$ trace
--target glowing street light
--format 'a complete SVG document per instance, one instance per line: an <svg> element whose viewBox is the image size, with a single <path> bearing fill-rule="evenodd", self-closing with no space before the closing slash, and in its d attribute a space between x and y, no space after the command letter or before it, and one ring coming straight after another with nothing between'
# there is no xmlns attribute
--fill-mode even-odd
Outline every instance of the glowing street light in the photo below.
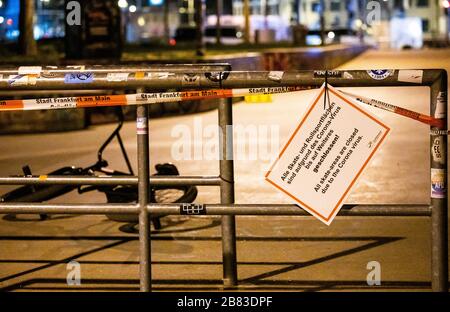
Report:
<svg viewBox="0 0 450 312"><path fill-rule="evenodd" d="M442 0L442 5L445 9L449 9L450 7L450 1L446 0L444 0L443 2Z"/></svg>
<svg viewBox="0 0 450 312"><path fill-rule="evenodd" d="M133 13L136 12L137 8L135 5L131 5L129 8L129 12Z"/></svg>

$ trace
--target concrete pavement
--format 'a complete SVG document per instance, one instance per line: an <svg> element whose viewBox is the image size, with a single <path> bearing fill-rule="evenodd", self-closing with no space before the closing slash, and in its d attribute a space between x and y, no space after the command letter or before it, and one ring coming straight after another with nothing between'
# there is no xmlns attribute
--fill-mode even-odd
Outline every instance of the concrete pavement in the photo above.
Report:
<svg viewBox="0 0 450 312"><path fill-rule="evenodd" d="M311 217L237 217L240 290L369 290L425 290L430 288L430 223L428 218L416 217L376 218L338 217L329 228ZM27 221L16 221L4 216L0 221L0 287L6 290L138 290L138 244L136 230L130 226L110 221L103 216L53 216L50 220L38 221L29 216ZM235 145L236 203L290 203L285 197L263 180L263 173L297 124L315 90L273 96L273 103L263 104L240 103L234 106ZM361 178L348 199L348 203L429 203L429 177L428 126L372 108L368 108L392 128L391 134ZM221 252L219 219L215 217L192 217L171 216L163 218L163 229L153 236L153 265L154 290L221 290ZM2 136L0 142L0 174L5 175L19 174L23 164L30 164L34 172L42 174L64 165L86 166L95 162L97 149L115 125L103 125L81 131L40 135ZM151 164L172 161L187 175L218 175L218 162L214 159L196 160L199 156L213 158L216 148L213 127L217 121L217 111L194 115L151 120ZM388 68L450 68L450 50L423 50L402 52L369 51L341 67L349 69ZM419 88L347 88L351 91L428 114L429 89ZM76 259L81 265L81 286L66 286L66 263ZM132 163L136 164L135 123L127 123L122 132ZM381 263L382 285L374 287L367 286L366 277L369 271L366 267L371 260ZM73 192L54 202L105 202L102 194L91 193L81 196ZM197 202L202 203L216 203L220 199L215 187L200 187ZM114 169L125 169L115 144L104 153ZM2 192L12 188L1 187Z"/></svg>

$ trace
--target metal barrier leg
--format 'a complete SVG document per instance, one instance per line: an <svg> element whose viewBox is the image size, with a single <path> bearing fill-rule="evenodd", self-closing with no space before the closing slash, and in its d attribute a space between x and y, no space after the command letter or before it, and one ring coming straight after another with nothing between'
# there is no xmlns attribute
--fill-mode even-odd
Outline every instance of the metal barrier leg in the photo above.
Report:
<svg viewBox="0 0 450 312"><path fill-rule="evenodd" d="M234 175L233 152L232 112L232 99L220 100L218 112L219 114L219 123L222 133L220 137L221 154L220 165L220 171L221 183L220 188L222 204L230 204L234 203ZM227 216L222 216L222 222L221 226L222 234L223 266L223 271L224 287L237 286L236 236L235 225L235 218L232 214Z"/></svg>
<svg viewBox="0 0 450 312"><path fill-rule="evenodd" d="M430 140L431 184L432 193L431 198L432 212L431 210L432 252L432 290L436 292L448 292L448 205L447 182L447 171L448 167L447 154L447 135L431 135ZM447 84L447 78L444 70L441 79L431 86L431 108L430 112L434 117L437 110L444 116L445 125L443 130L447 129L447 102L446 98ZM438 153L443 153L436 156L435 148L439 149Z"/></svg>
<svg viewBox="0 0 450 312"><path fill-rule="evenodd" d="M149 201L149 146L148 123L148 107L145 105L141 105L137 107L137 139L138 161L138 200L140 212L139 213L139 238L140 260L140 290L147 292L151 291L151 241L150 218L146 208Z"/></svg>

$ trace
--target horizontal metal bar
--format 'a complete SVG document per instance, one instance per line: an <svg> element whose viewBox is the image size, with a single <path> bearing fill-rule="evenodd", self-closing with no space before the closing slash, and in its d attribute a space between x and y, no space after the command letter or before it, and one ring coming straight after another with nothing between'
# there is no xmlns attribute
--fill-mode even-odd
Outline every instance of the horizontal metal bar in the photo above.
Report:
<svg viewBox="0 0 450 312"><path fill-rule="evenodd" d="M282 74L282 78L272 78L272 71L228 71L219 75L210 73L213 71L190 70L174 71L162 79L152 75L136 76L131 75L126 81L110 81L106 70L94 75L95 77L87 83L66 83L65 73L56 73L51 76L41 76L32 84L12 84L8 75L3 75L3 79L0 79L0 90L56 90L63 89L67 90L92 89L122 89L120 90L143 88L147 90L175 89L179 90L219 88L250 88L273 87L301 86L308 87L319 87L324 81L323 71L287 71ZM399 81L398 77L400 70L391 70L392 74L382 80L372 79L370 71L362 70L350 70L334 71L328 78L328 82L336 87L354 87L419 86L430 86L442 76L445 71L437 69L424 69L421 84L411 82ZM185 74L193 74L188 76Z"/></svg>
<svg viewBox="0 0 450 312"><path fill-rule="evenodd" d="M135 65L82 65L54 66L47 66L42 68L42 71L47 74L66 73L71 73L80 71L98 73L131 72L129 73L140 72L145 72L149 71L154 72L171 72L202 71L225 70L230 70L231 68L230 64L226 63L199 63L195 64L157 64ZM6 67L0 66L0 74L11 75L19 73L19 68L8 66Z"/></svg>
<svg viewBox="0 0 450 312"><path fill-rule="evenodd" d="M6 91L0 91L0 97L15 97L32 96L47 97L50 95L73 96L78 95L103 95L109 93L104 90L48 90L24 90L20 91L11 89Z"/></svg>
<svg viewBox="0 0 450 312"><path fill-rule="evenodd" d="M268 71L232 71L228 73L227 78L222 83L221 88L249 88L297 86L310 87L320 87L325 81L325 70L302 70L300 71L285 71L279 80L270 79L272 73ZM387 72L388 76L381 80L372 78L373 74L371 70L334 70L328 71L327 82L335 87L377 87L400 86L430 86L442 76L445 71L441 69L427 69L423 70L422 84L402 81L399 78L399 74L403 69L392 69Z"/></svg>
<svg viewBox="0 0 450 312"><path fill-rule="evenodd" d="M139 209L137 205L127 204L52 204L22 203L0 203L0 213L33 214L39 214L43 213L54 214L139 214ZM203 204L205 214L210 215L259 215L310 216L310 214L298 206L286 204L260 204ZM339 212L338 216L431 216L431 206L427 205L344 205L343 209ZM148 204L148 211L155 215L180 215L180 204Z"/></svg>
<svg viewBox="0 0 450 312"><path fill-rule="evenodd" d="M49 204L27 203L0 203L0 213L8 214L12 213L17 214L76 214L74 215L83 214L95 215L104 214L139 214L139 206L136 204Z"/></svg>
<svg viewBox="0 0 450 312"><path fill-rule="evenodd" d="M54 176L44 176L22 177L0 177L0 185L138 185L138 176L102 176L92 177L70 176ZM156 186L182 186L187 185L210 186L216 186L220 185L221 181L220 177L212 176L152 176L150 179L150 184Z"/></svg>
<svg viewBox="0 0 450 312"><path fill-rule="evenodd" d="M122 73L149 72L200 72L202 73L206 71L227 71L231 70L231 66L226 63L203 63L199 64L149 64L144 66L142 65L122 65L118 66L114 65L107 65L103 66L93 65L83 66L82 70L85 72L91 72L95 74ZM38 90L34 89L18 91L15 87L2 91L0 87L0 97L44 96L54 95L71 96L79 94L88 95L105 94L105 89L93 90L82 89L80 90L69 90L65 89L53 90ZM51 77L53 75L63 75L68 73L72 73L80 71L81 67L76 66L43 67L43 71ZM0 67L0 75L4 76L17 75L20 70L16 67Z"/></svg>
<svg viewBox="0 0 450 312"><path fill-rule="evenodd" d="M201 176L197 177L193 176L179 176L175 177L167 176L151 176L150 179L150 185L159 186L182 186L186 185L209 186L219 186L222 181L220 177L212 176Z"/></svg>
<svg viewBox="0 0 450 312"><path fill-rule="evenodd" d="M206 210L206 214L211 215L273 215L310 216L310 214L297 205L283 204L211 204L203 205ZM339 214L341 216L427 216L431 215L431 209L429 205L344 205ZM152 204L148 206L154 214L179 214L179 205L168 204L170 205Z"/></svg>

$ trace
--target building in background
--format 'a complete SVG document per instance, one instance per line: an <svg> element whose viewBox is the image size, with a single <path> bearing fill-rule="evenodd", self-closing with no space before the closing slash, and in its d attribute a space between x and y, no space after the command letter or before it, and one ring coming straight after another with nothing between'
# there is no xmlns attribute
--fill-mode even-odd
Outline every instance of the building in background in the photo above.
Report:
<svg viewBox="0 0 450 312"><path fill-rule="evenodd" d="M250 41L254 42L258 41L258 34L265 30L270 32L269 38L273 41L283 41L291 39L290 28L295 11L292 5L297 1L291 0L249 0ZM231 1L224 1L224 7L221 19L221 25L229 27L236 27L243 30L245 26L244 5L244 0L233 0ZM208 27L216 26L215 1L210 1L211 6L207 11L206 23ZM229 3L225 6L225 2Z"/></svg>
<svg viewBox="0 0 450 312"><path fill-rule="evenodd" d="M436 0L405 0L401 3L402 7L398 10L404 9L404 16L409 17L419 17L422 22L422 28L425 41L426 40L435 40L444 39L446 34L448 35L448 16L446 16L444 4L449 2L448 1Z"/></svg>
<svg viewBox="0 0 450 312"><path fill-rule="evenodd" d="M19 0L0 0L0 41L4 41L15 40L19 35L19 30L18 32L19 24Z"/></svg>
<svg viewBox="0 0 450 312"><path fill-rule="evenodd" d="M421 47L423 43L428 44L447 40L448 34L448 18L445 6L450 6L449 0L395 0L383 1L379 0L378 2L383 5L382 8L381 21L373 24L368 30L369 34L380 44L394 48L404 48L408 47L417 48Z"/></svg>
<svg viewBox="0 0 450 312"><path fill-rule="evenodd" d="M64 37L64 0L29 0L36 2L36 22L34 28L34 35L35 39L61 38ZM0 0L0 40L9 41L17 40L19 36L19 24L20 4L20 0Z"/></svg>
<svg viewBox="0 0 450 312"><path fill-rule="evenodd" d="M37 20L34 29L34 35L35 39L61 38L65 36L65 14L64 16L65 0L37 0L36 3Z"/></svg>
<svg viewBox="0 0 450 312"><path fill-rule="evenodd" d="M312 33L321 31L321 16L323 16L324 29L333 42L334 35L358 33L361 37L365 34L370 36L377 42L390 42L392 25L400 25L398 19L420 18L424 41L448 39L449 19L445 12L445 5L450 6L448 0L248 0L250 29L249 28L250 42L270 42L291 41L293 37L293 27L300 24L305 26ZM116 0L122 11L126 42L131 43L168 43L176 34L179 28L195 27L195 0ZM64 0L29 0L36 2L36 24L33 32L36 39L57 38L64 38ZM0 0L0 41L16 41L19 34L19 0ZM221 25L230 29L236 29L233 33L242 35L245 27L244 0L222 0L222 13L220 21ZM216 0L205 0L205 29L213 33L216 25ZM377 23L370 23L370 11L372 3L377 3L381 9Z"/></svg>
<svg viewBox="0 0 450 312"><path fill-rule="evenodd" d="M128 0L119 2L123 10L123 16L126 29L126 42L131 43L166 43L174 33L180 22L181 17L179 13L180 1L176 0Z"/></svg>
<svg viewBox="0 0 450 312"><path fill-rule="evenodd" d="M357 4L357 0L328 0L324 1L316 0L249 0L250 22L250 37L252 42L256 41L258 32L265 30L269 30L273 31L273 41L292 40L292 27L301 24L305 26L312 31L317 31L321 29L320 19L323 5L323 10L326 30L346 30L354 28L354 22L357 17L357 11L359 8ZM244 10L244 0L233 0L231 10L224 10L224 16L221 17L221 24L237 26L243 28L245 23ZM210 10L207 20L208 25L215 25L216 21L214 10Z"/></svg>
<svg viewBox="0 0 450 312"><path fill-rule="evenodd" d="M358 9L357 5L352 5L353 2L356 3L356 1L350 1L332 0L328 1L308 0L301 0L299 4L299 22L305 25L312 30L319 30L321 27L320 21L321 7L322 2L325 6L324 11L325 29L329 30L336 29L342 29L347 28L351 25L351 21L355 18L356 10Z"/></svg>

